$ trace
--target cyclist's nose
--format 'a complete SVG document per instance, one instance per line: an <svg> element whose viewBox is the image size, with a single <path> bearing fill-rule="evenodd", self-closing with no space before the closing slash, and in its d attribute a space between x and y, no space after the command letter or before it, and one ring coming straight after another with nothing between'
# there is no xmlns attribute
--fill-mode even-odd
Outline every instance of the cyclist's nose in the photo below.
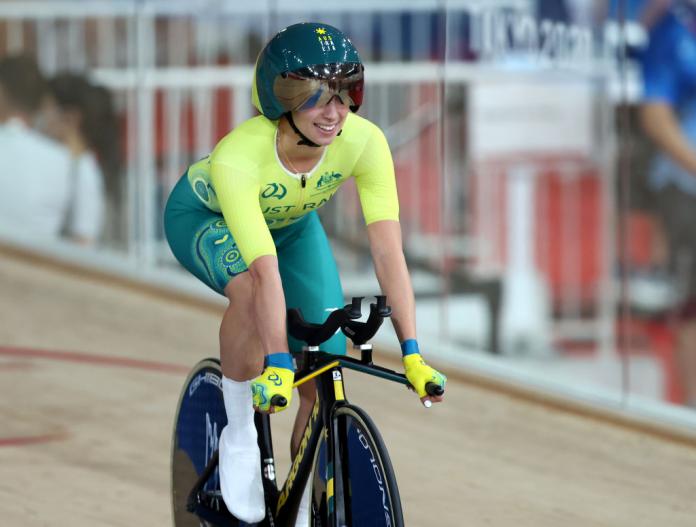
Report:
<svg viewBox="0 0 696 527"><path fill-rule="evenodd" d="M323 113L324 117L331 119L335 119L339 117L338 105L342 105L342 101L338 95L336 95L324 106Z"/></svg>

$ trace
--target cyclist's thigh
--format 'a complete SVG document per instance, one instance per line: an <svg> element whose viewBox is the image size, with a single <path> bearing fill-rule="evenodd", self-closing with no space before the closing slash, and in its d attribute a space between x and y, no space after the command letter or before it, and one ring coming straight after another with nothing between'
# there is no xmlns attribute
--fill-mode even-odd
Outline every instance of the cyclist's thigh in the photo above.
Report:
<svg viewBox="0 0 696 527"><path fill-rule="evenodd" d="M174 255L184 267L212 289L221 294L231 278L247 270L247 267L227 226L222 215L209 209L198 199L184 175L170 194L164 213L164 227L167 240Z"/></svg>
<svg viewBox="0 0 696 527"><path fill-rule="evenodd" d="M300 308L306 320L319 323L324 321L331 311L343 307L343 294L337 267L329 242L316 212L312 212L298 224L282 229L283 233L275 233L279 264L286 302L288 308ZM339 332L321 346L326 352L337 354L346 354L346 338ZM301 351L302 343L289 336L288 341L292 351Z"/></svg>

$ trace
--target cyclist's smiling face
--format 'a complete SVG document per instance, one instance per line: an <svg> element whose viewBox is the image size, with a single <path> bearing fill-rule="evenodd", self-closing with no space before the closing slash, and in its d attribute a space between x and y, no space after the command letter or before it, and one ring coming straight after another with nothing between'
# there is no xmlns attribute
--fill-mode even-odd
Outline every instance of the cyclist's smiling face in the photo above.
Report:
<svg viewBox="0 0 696 527"><path fill-rule="evenodd" d="M302 132L306 136L315 143L321 146L329 145L334 139L342 127L348 113L349 109L347 105L343 104L339 97L335 96L325 105L311 108L294 112L293 116L296 125Z"/></svg>

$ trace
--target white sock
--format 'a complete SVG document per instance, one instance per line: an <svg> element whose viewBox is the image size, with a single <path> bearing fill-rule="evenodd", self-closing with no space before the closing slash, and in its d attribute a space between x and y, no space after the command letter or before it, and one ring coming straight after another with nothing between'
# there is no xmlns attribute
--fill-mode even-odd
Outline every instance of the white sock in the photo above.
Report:
<svg viewBox="0 0 696 527"><path fill-rule="evenodd" d="M257 443L257 435L254 423L254 414L250 381L237 382L223 376L222 383L224 403L229 424L223 428L219 443L219 467L222 496L229 511L240 520L249 523L259 522L265 518L265 505L260 463L260 453Z"/></svg>
<svg viewBox="0 0 696 527"><path fill-rule="evenodd" d="M295 527L308 527L309 521L310 498L311 484L311 473L309 480L306 482L304 490L299 506L296 520Z"/></svg>

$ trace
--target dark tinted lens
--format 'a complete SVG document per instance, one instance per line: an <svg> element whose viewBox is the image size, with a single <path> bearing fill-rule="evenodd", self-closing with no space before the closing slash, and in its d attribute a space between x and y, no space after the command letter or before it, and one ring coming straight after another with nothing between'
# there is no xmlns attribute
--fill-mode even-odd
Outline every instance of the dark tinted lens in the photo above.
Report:
<svg viewBox="0 0 696 527"><path fill-rule="evenodd" d="M352 102L351 106L358 106L362 105L363 99L363 95L364 81L362 77L360 79L352 83L347 88L348 96Z"/></svg>

